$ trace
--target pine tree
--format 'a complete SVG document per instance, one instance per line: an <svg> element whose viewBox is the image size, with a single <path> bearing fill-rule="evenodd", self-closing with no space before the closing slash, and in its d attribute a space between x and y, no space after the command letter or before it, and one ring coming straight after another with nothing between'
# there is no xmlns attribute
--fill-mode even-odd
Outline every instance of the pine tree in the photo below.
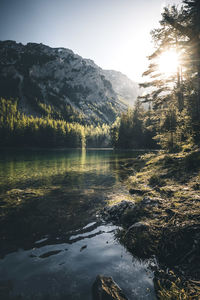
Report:
<svg viewBox="0 0 200 300"><path fill-rule="evenodd" d="M182 1L185 5L179 10L174 6L165 8L160 22L161 27L152 31L152 35L156 48L153 54L149 56L150 64L148 70L144 72L144 76L149 76L150 80L140 85L145 88L150 88L150 92L141 98L143 101L152 103L153 113L153 118L156 122L157 138L161 145L168 148L179 146L193 138L193 142L199 143L200 133L200 51L199 43L200 35L199 25L200 27L199 8L199 1L193 0L188 1ZM179 55L179 65L176 72L165 79L159 71L159 55L170 49L174 49Z"/></svg>
<svg viewBox="0 0 200 300"><path fill-rule="evenodd" d="M186 66L187 70L187 103L188 107L187 109L190 114L195 142L199 144L200 142L200 0L184 0L183 2L184 6L182 12L182 21L174 17L169 10L165 9L165 11L163 14L163 20L165 23L170 25L173 29L177 30L182 37L185 38L185 44L187 57L185 57ZM193 104L191 108L190 102Z"/></svg>

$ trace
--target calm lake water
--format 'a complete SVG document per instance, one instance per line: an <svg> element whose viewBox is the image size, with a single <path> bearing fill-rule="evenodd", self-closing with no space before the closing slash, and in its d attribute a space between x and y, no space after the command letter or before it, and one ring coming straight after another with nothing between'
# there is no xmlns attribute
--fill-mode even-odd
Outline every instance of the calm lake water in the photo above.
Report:
<svg viewBox="0 0 200 300"><path fill-rule="evenodd" d="M106 201L131 199L125 184L127 173L123 167L127 164L131 165L131 161L139 154L135 152L117 152L110 150L89 150L85 151L77 150L34 150L29 151L0 152L0 210L3 221L1 225L0 268L0 288L9 299L75 299L91 300L91 287L97 275L112 276L130 299L138 300L143 299L155 299L153 284L153 275L149 268L149 261L142 262L131 256L116 238L117 226L99 220L97 211L106 205ZM17 298L20 294L22 298Z"/></svg>

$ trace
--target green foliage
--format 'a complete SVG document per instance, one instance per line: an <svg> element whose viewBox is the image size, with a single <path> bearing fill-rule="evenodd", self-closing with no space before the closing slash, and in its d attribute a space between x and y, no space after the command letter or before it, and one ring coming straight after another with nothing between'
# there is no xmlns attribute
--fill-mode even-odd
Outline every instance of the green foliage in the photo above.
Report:
<svg viewBox="0 0 200 300"><path fill-rule="evenodd" d="M90 148L96 148L96 147L100 148L104 147L103 148L109 147L111 146L110 137L110 128L108 125L104 124L102 126L98 125L96 127L92 125L90 126L85 126L86 144L87 147Z"/></svg>
<svg viewBox="0 0 200 300"><path fill-rule="evenodd" d="M153 139L154 134L155 135L153 122L151 119L151 111L146 112L142 107L139 99L136 104L134 110L130 109L125 113L122 114L121 118L116 121L111 128L111 138L113 146L117 148L133 149L146 148L156 148L156 143Z"/></svg>
<svg viewBox="0 0 200 300"><path fill-rule="evenodd" d="M56 120L51 117L52 113L51 107L41 103L39 103L39 107L45 112L46 116L45 118L39 117L28 116L19 112L18 109L16 100L10 100L0 99L0 146L10 146L53 147L59 147L82 148L86 146L89 147L105 147L109 146L109 125L104 125L95 127L93 126L84 126L74 122L70 123L63 120Z"/></svg>
<svg viewBox="0 0 200 300"><path fill-rule="evenodd" d="M141 98L143 102L148 102L152 104L152 119L154 122L156 133L155 139L165 150L176 151L181 150L185 144L195 145L200 143L200 27L199 23L200 15L200 6L198 0L193 0L189 1L183 1L184 6L179 9L174 6L165 8L160 23L162 27L152 30L152 36L156 49L153 54L149 56L150 66L142 75L148 76L148 81L141 84L142 88L148 88L148 93ZM159 70L159 56L167 50L175 50L179 55L179 64L177 71L167 76Z"/></svg>

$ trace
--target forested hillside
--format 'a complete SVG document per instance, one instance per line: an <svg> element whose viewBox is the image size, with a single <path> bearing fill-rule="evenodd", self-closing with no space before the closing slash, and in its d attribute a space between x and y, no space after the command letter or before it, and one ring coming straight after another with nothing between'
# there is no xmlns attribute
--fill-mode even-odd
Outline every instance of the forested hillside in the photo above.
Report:
<svg viewBox="0 0 200 300"><path fill-rule="evenodd" d="M63 48L52 48L42 44L32 43L25 45L11 41L0 41L0 104L1 108L0 115L0 146L26 146L81 147L107 147L111 146L110 139L110 132L109 127L122 112L126 111L128 101L134 103L137 96L137 85L135 84L124 75L119 72L103 70L95 64L92 60L84 59L78 55L74 54L71 50ZM116 89L118 80L123 84L123 90Z"/></svg>
<svg viewBox="0 0 200 300"><path fill-rule="evenodd" d="M96 126L90 125L82 125L76 122L70 123L63 120L52 119L51 114L44 118L40 117L28 116L25 114L19 112L17 101L11 100L0 99L0 146L16 146L21 147L25 146L34 147L66 147L73 148L96 147L110 147L109 130L109 125Z"/></svg>

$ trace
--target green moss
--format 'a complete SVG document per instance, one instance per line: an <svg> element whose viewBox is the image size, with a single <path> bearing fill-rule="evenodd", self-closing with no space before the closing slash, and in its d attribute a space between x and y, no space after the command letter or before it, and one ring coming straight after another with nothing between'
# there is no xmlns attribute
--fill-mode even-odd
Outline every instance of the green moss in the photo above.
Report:
<svg viewBox="0 0 200 300"><path fill-rule="evenodd" d="M159 204L154 206L138 205L138 210L136 205L133 211L126 212L122 219L125 228L129 228L136 222L144 222L150 225L142 233L133 229L132 234L125 231L121 238L122 243L135 255L142 257L150 257L153 253L164 266L172 268L175 264L178 271L184 270L184 277L182 276L177 280L166 279L162 280L160 274L157 278L157 297L161 300L174 300L199 299L196 291L198 290L186 284L188 278L199 281L199 261L198 257L199 245L198 231L199 225L199 215L200 211L199 206L200 192L199 188L200 176L200 152L196 150L191 151L193 152L183 151L179 153L167 154L162 152L144 155L139 158L144 165L138 171L127 179L128 187L142 190L147 189L145 196L160 198ZM164 272L166 277L168 272Z"/></svg>

